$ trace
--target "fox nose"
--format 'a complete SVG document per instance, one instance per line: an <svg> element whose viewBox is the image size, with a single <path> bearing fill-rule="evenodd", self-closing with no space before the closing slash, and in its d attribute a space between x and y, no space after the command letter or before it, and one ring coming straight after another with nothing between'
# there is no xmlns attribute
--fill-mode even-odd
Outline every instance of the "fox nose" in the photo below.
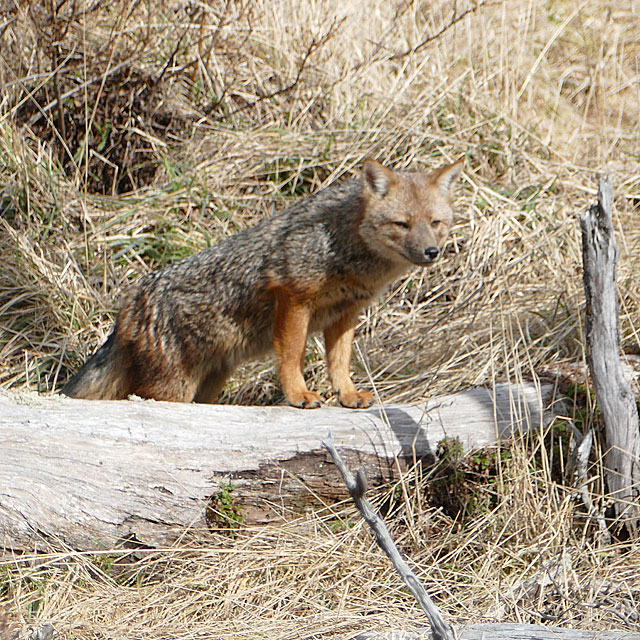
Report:
<svg viewBox="0 0 640 640"><path fill-rule="evenodd" d="M430 246L432 247L427 247L424 251L425 256L428 261L432 261L435 260L439 253L439 249L434 246Z"/></svg>

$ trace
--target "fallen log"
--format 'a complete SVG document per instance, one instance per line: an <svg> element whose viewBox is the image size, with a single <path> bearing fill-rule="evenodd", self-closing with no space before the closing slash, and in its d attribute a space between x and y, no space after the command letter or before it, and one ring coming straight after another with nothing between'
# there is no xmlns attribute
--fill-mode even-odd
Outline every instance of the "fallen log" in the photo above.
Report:
<svg viewBox="0 0 640 640"><path fill-rule="evenodd" d="M456 637L460 640L640 640L640 633L620 631L595 631L514 623L483 623L457 627ZM400 629L385 631L369 631L360 633L355 636L354 640L423 640L429 637L429 628L424 627L412 630ZM0 638L4 639L27 640L54 640L57 636L54 626L48 623L38 628L32 628L26 631L19 630L15 631L9 626L3 626L0 615Z"/></svg>
<svg viewBox="0 0 640 640"><path fill-rule="evenodd" d="M595 631L513 623L485 623L457 627L457 637L461 640L618 640L640 640L640 633L620 631ZM355 640L420 640L427 637L428 628L421 628L414 631L395 630L387 632L367 632L357 635Z"/></svg>
<svg viewBox="0 0 640 640"><path fill-rule="evenodd" d="M553 414L544 410L553 404L553 386L503 385L490 389L480 388L433 399L419 406L404 405L355 411L333 407L305 411L289 407L255 407L185 404L133 400L100 402L29 394L0 394L0 549L32 549L59 543L80 550L110 549L119 546L161 546L171 544L188 531L234 526L237 522L262 524L348 497L347 491L321 443L330 429L347 464L366 467L372 487L395 479L416 460L433 460L437 444L445 436L459 439L464 450L491 445L516 433L542 426Z"/></svg>

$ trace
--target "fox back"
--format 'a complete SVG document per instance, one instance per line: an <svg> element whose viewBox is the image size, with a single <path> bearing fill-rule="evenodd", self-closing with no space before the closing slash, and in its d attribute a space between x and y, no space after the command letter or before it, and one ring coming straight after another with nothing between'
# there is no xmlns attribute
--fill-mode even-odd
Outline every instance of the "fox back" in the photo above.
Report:
<svg viewBox="0 0 640 640"><path fill-rule="evenodd" d="M302 407L320 406L321 397L306 388L301 368L307 334L316 331L324 331L329 375L342 405L354 407L368 406L374 401L370 393L357 391L350 379L349 366L354 328L359 314L388 284L414 266L426 266L436 259L447 237L453 216L449 188L462 169L462 160L430 173L395 172L372 160L366 160L360 179L342 181L299 201L282 212L185 259L141 278L124 298L111 335L62 390L67 396L100 399L120 399L132 394L160 400L213 402L236 365L274 350L284 393L291 404Z"/></svg>

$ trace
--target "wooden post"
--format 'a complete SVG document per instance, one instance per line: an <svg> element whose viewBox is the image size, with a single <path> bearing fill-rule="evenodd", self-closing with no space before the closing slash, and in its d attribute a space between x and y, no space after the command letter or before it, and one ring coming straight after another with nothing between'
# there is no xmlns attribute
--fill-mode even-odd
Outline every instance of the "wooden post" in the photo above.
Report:
<svg viewBox="0 0 640 640"><path fill-rule="evenodd" d="M605 425L606 448L605 461L608 487L620 524L624 524L631 535L637 538L640 519L640 429L635 398L625 374L619 354L619 326L617 294L615 284L617 249L613 237L612 214L613 188L608 176L599 179L597 204L590 207L580 220L582 232L584 285L586 298L586 332L588 363L597 400Z"/></svg>

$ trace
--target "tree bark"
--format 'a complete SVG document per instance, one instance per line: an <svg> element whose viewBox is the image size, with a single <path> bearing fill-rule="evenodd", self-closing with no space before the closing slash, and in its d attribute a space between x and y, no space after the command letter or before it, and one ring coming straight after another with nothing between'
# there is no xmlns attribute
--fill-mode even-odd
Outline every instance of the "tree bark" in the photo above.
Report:
<svg viewBox="0 0 640 640"><path fill-rule="evenodd" d="M640 518L640 430L634 394L626 377L620 357L618 305L615 281L616 273L617 251L613 236L612 215L613 190L609 177L599 179L597 204L592 206L581 217L585 293L586 297L586 330L588 363L598 404L604 420L606 444L605 463L608 487L620 523L625 525L632 536L637 537Z"/></svg>
<svg viewBox="0 0 640 640"><path fill-rule="evenodd" d="M480 388L431 400L422 405L352 410L330 407L314 410L301 410L289 407L254 407L186 404L145 401L91 401L30 395L0 394L0 548L29 549L58 542L80 550L107 549L120 545L163 546L174 542L188 531L232 527L239 520L246 524L276 522L287 515L347 498L348 493L321 442L330 430L346 462L353 467L365 465L372 487L396 478L415 460L433 460L437 442L445 436L459 438L465 450L489 445L516 432L541 427L551 415L542 411L552 402L553 386L499 385L494 390Z"/></svg>

